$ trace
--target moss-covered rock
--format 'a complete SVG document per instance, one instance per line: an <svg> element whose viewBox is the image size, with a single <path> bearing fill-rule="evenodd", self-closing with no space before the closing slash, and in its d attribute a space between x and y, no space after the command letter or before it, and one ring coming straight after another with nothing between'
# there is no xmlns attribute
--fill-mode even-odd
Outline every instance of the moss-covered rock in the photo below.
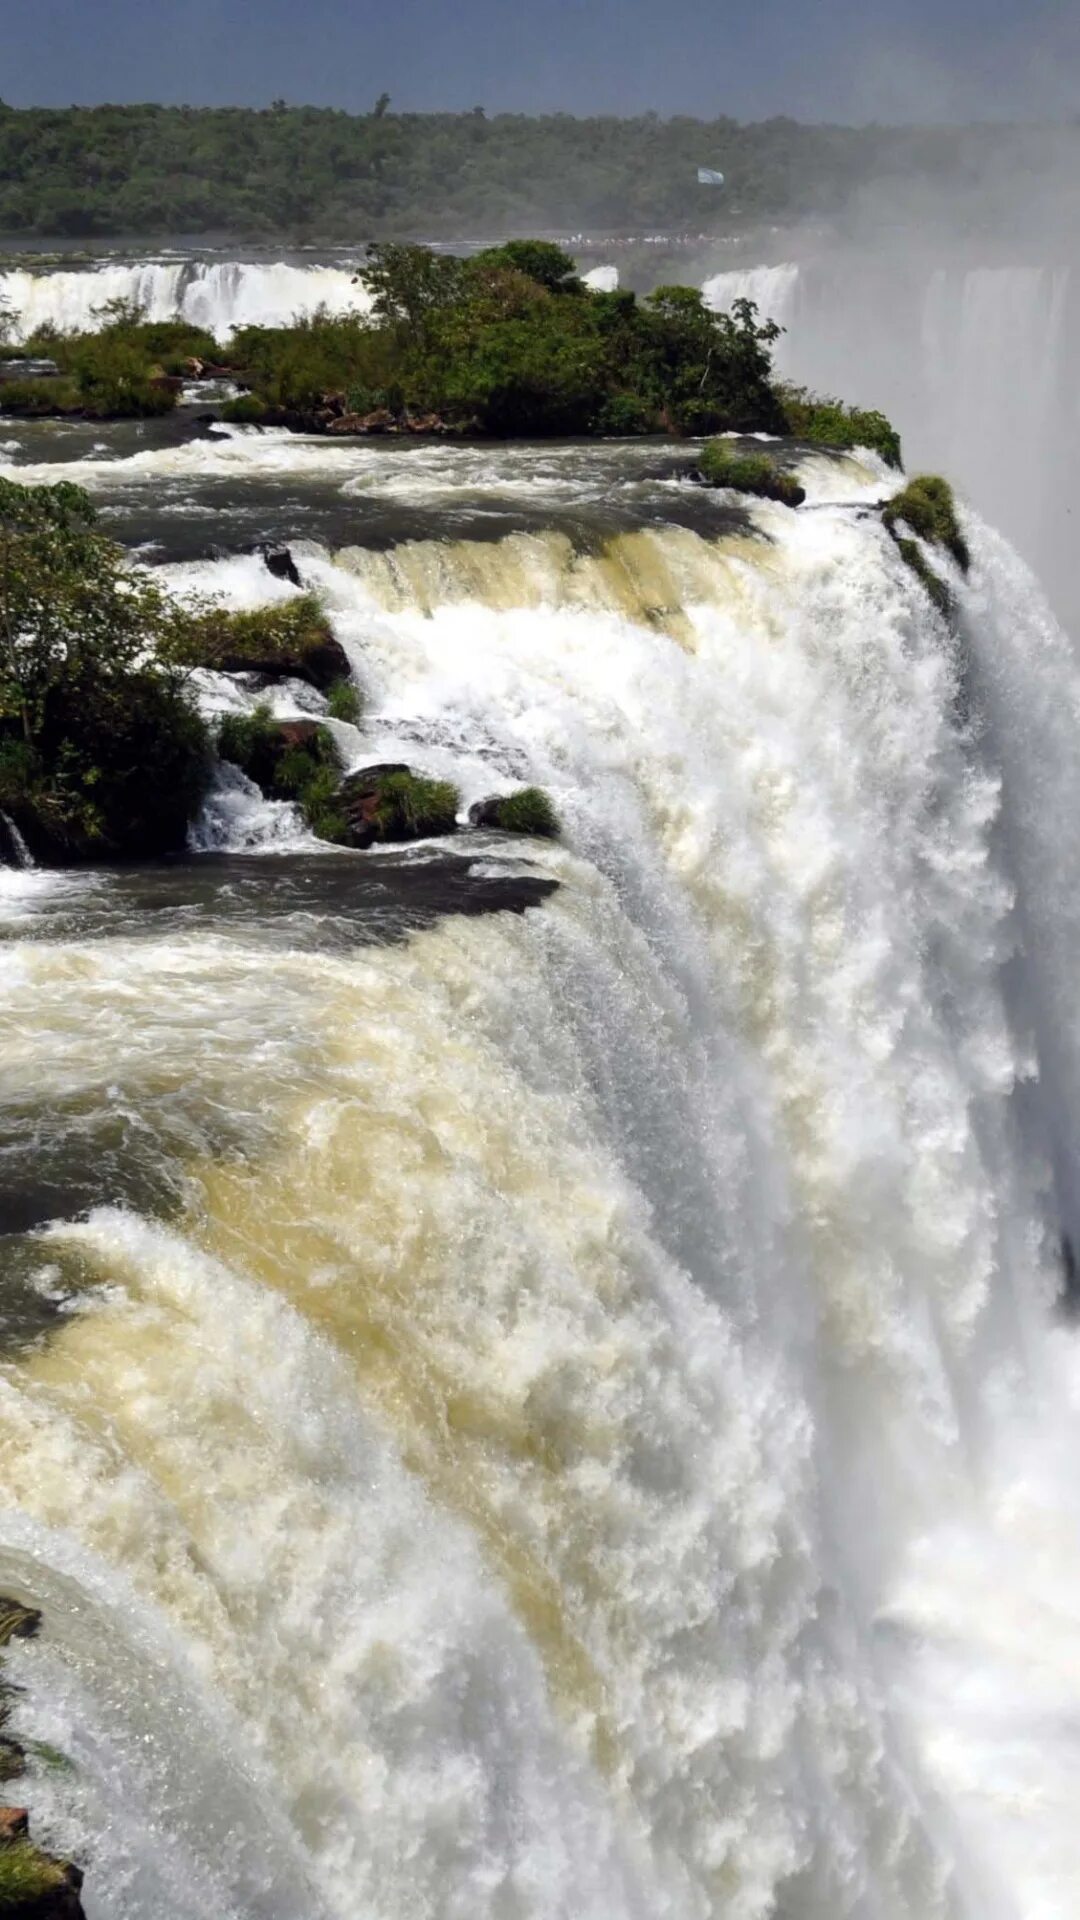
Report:
<svg viewBox="0 0 1080 1920"><path fill-rule="evenodd" d="M914 478L887 503L883 515L884 523L899 541L896 528L902 524L928 544L945 549L965 573L970 565L970 551L961 529L951 485L938 475L921 475Z"/></svg>
<svg viewBox="0 0 1080 1920"><path fill-rule="evenodd" d="M702 449L694 475L701 483L714 488L726 488L779 502L792 507L800 506L806 498L805 491L793 475L786 471L770 455L754 453L740 453L722 440L712 440Z"/></svg>
<svg viewBox="0 0 1080 1920"><path fill-rule="evenodd" d="M0 1915L5 1920L84 1920L80 1892L83 1879L80 1869L72 1863L58 1860L35 1845L29 1836L27 1811L21 1807L0 1808Z"/></svg>
<svg viewBox="0 0 1080 1920"><path fill-rule="evenodd" d="M335 799L345 818L349 844L363 848L376 843L403 842L455 832L461 797L453 783L423 777L401 763L382 763L353 772L342 782Z"/></svg>
<svg viewBox="0 0 1080 1920"><path fill-rule="evenodd" d="M502 796L492 796L473 804L469 811L469 822L478 827L535 837L558 838L561 831L558 815L548 795L540 787L530 786Z"/></svg>
<svg viewBox="0 0 1080 1920"><path fill-rule="evenodd" d="M174 657L180 664L226 672L245 672L257 675L264 684L296 677L325 692L350 676L349 661L314 595L304 595L251 610L234 611L214 607L180 621L173 644Z"/></svg>

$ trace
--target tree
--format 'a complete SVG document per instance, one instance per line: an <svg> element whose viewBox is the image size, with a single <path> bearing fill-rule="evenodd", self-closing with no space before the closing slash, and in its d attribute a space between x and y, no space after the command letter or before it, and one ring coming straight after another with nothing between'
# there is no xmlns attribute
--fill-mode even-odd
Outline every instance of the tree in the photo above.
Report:
<svg viewBox="0 0 1080 1920"><path fill-rule="evenodd" d="M391 103L391 97L389 93L384 91L377 98L374 109L374 119L381 120L385 116Z"/></svg>
<svg viewBox="0 0 1080 1920"><path fill-rule="evenodd" d="M436 254L421 245L372 244L367 249L365 262L358 270L357 277L372 297L372 313L378 320L422 334L432 313L453 305L461 293L465 263L455 256Z"/></svg>
<svg viewBox="0 0 1080 1920"><path fill-rule="evenodd" d="M90 498L72 483L31 489L0 478L0 807L10 813L39 857L163 851L178 847L205 785L205 734L181 673L162 657L162 647L181 615L146 575L129 567L121 549L98 531Z"/></svg>
<svg viewBox="0 0 1080 1920"><path fill-rule="evenodd" d="M510 241L499 247L486 250L477 257L478 261L511 267L552 292L565 293L578 293L583 289L573 258L555 244L547 241L522 239Z"/></svg>

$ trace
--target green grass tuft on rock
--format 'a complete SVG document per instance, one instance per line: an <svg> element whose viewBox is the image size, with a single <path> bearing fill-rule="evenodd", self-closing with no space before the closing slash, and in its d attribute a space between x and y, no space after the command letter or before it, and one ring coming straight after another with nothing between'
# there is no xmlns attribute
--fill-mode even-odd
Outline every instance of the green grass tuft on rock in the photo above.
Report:
<svg viewBox="0 0 1080 1920"><path fill-rule="evenodd" d="M952 596L946 584L928 563L922 550L915 541L898 537L896 541L898 550L905 563L923 585L936 608L946 617L951 613L953 605Z"/></svg>
<svg viewBox="0 0 1080 1920"><path fill-rule="evenodd" d="M301 678L325 692L349 675L348 661L315 595L302 593L290 599L251 609L232 611L218 606L206 607L178 621L170 649L177 664L226 672L255 672L267 679Z"/></svg>
<svg viewBox="0 0 1080 1920"><path fill-rule="evenodd" d="M794 476L786 471L768 454L740 453L721 440L712 440L705 445L698 459L697 474L701 481L713 488L726 488L779 502L797 508L805 499L805 491Z"/></svg>
<svg viewBox="0 0 1080 1920"><path fill-rule="evenodd" d="M378 837L387 840L401 840L441 835L455 830L460 797L457 789L451 782L430 779L407 770L389 773L381 780L374 820Z"/></svg>
<svg viewBox="0 0 1080 1920"><path fill-rule="evenodd" d="M478 804L469 812L473 823L505 832L552 839L560 837L561 827L557 813L548 795L539 787L529 786L503 796L495 796Z"/></svg>
<svg viewBox="0 0 1080 1920"><path fill-rule="evenodd" d="M62 1865L40 1851L27 1836L22 1836L0 1844L0 1914L14 1912L67 1886L68 1878Z"/></svg>

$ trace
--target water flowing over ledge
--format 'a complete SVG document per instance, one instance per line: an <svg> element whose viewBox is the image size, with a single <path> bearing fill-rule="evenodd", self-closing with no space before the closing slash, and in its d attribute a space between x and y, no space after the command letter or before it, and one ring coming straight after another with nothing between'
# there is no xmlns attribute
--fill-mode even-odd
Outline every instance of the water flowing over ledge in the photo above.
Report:
<svg viewBox="0 0 1080 1920"><path fill-rule="evenodd" d="M17 1652L27 1730L71 1756L76 1772L43 1779L36 1823L83 1862L102 1915L445 1920L765 1920L1048 1920L1077 1898L1076 1340L1054 1316L1062 1222L1076 1233L1080 1016L1072 979L1080 900L1074 743L1080 684L1068 644L1011 550L971 520L975 564L947 626L870 510L881 479L850 461L798 512L759 504L741 528L648 524L576 543L561 531L295 550L305 584L319 589L368 703L362 734L341 733L354 759L403 757L472 794L528 778L551 790L568 829L562 848L528 848L527 869L560 885L535 912L442 918L395 945L348 945L319 894L276 915L198 906L138 914L109 876L2 876L2 1150L14 1180L49 1150L102 1172L91 1211L7 1241L11 1265L52 1304L47 1338L11 1347L0 1380L0 1585L33 1591L50 1624L42 1645ZM248 554L172 567L171 584L244 603L295 590Z"/></svg>

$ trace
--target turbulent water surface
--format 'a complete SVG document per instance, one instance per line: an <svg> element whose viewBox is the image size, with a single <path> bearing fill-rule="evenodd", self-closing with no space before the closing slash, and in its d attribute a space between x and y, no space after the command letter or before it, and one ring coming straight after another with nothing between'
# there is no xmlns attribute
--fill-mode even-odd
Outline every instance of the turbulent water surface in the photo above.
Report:
<svg viewBox="0 0 1080 1920"><path fill-rule="evenodd" d="M293 593L249 550L253 537L291 538L304 583L321 593L366 702L360 728L334 723L345 763L403 758L477 796L538 780L565 822L560 846L471 835L398 858L320 851L288 808L223 774L185 862L160 872L86 875L0 870L2 1315L0 1583L44 1608L44 1634L12 1654L21 1729L71 1758L69 1771L34 1762L25 1790L39 1830L86 1865L89 1920L661 1920L1063 1920L1080 1906L1079 1354L1058 1299L1063 1228L1079 1231L1079 673L1033 579L1000 538L969 517L975 563L947 627L871 511L890 483L872 460L805 460L806 507L745 509L691 490L656 449L341 448L252 430L189 444L37 427L7 447L4 471L36 481L77 476L176 589L248 605ZM251 700L231 680L203 676L208 710ZM297 685L274 694L281 714L320 706Z"/></svg>

